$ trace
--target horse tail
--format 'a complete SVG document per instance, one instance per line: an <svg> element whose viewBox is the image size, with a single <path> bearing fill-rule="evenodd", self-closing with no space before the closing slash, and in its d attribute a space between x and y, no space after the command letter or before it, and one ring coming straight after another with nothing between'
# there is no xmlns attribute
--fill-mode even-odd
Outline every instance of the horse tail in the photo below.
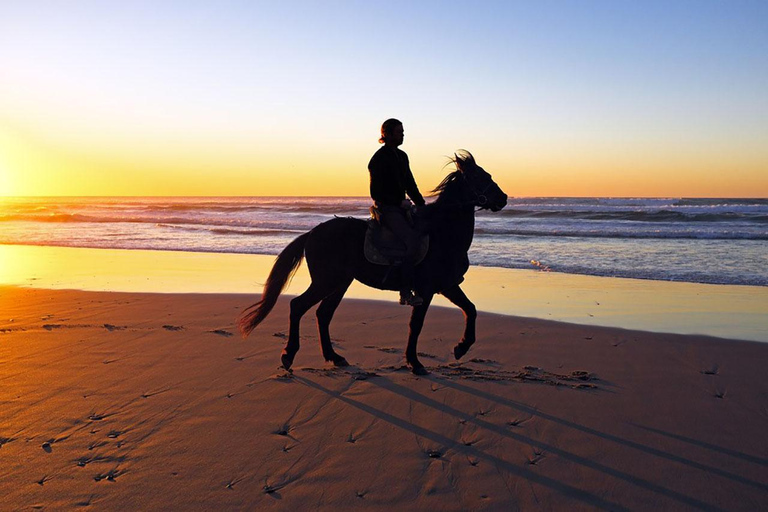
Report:
<svg viewBox="0 0 768 512"><path fill-rule="evenodd" d="M294 240L279 254L265 284L261 300L245 309L239 319L238 324L241 334L246 337L266 318L273 308L279 296L290 281L304 258L304 250L309 233L309 231Z"/></svg>

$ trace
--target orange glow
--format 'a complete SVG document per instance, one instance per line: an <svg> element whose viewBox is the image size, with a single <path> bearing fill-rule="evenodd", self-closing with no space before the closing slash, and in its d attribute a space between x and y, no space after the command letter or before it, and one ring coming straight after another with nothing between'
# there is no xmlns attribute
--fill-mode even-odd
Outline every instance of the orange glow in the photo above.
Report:
<svg viewBox="0 0 768 512"><path fill-rule="evenodd" d="M368 192L367 161L378 146L368 138L327 146L322 139L294 143L278 140L206 140L199 135L169 140L92 139L72 140L35 130L0 127L0 196L291 196L365 196ZM647 142L635 147L585 141L583 145L563 144L557 151L532 138L511 148L484 143L470 150L510 196L690 197L768 197L768 174L764 173L768 151L758 144L744 146L738 154L731 148L713 146L698 148ZM422 192L430 190L452 169L443 167L448 154L459 148L445 147L438 141L412 141L404 146Z"/></svg>

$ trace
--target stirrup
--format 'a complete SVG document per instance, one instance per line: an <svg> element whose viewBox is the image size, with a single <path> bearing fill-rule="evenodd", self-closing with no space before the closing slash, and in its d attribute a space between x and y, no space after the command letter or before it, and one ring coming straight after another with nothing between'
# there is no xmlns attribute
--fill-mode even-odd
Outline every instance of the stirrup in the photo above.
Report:
<svg viewBox="0 0 768 512"><path fill-rule="evenodd" d="M414 307L423 305L423 300L420 296L412 294L410 291L406 293L401 292L400 297L400 302L399 300L400 305L406 305Z"/></svg>

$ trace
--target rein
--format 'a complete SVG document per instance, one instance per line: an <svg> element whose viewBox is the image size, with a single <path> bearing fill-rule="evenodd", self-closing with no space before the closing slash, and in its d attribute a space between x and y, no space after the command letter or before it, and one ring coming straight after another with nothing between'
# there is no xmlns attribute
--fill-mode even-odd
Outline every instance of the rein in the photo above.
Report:
<svg viewBox="0 0 768 512"><path fill-rule="evenodd" d="M454 204L459 207L470 206L477 207L476 212L487 208L488 197L485 195L489 188L493 186L493 182L491 179L482 190L478 191L464 174L461 175L469 190L474 196L474 198L467 201L465 200L457 200L448 204Z"/></svg>

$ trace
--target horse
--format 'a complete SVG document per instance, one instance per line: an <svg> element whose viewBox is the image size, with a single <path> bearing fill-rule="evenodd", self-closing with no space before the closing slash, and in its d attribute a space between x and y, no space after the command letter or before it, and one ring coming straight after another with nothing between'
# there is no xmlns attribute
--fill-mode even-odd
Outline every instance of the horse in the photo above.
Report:
<svg viewBox="0 0 768 512"><path fill-rule="evenodd" d="M348 366L347 359L335 352L331 342L329 326L335 311L352 282L356 280L373 288L396 291L400 289L400 278L396 267L370 263L364 256L364 243L367 227L367 220L347 217L337 217L320 224L295 239L279 254L264 286L261 300L245 309L239 319L238 324L243 337L247 337L267 316L275 305L279 296L305 257L312 281L310 287L290 301L290 327L288 340L281 356L282 366L289 372L300 347L300 318L319 301L316 313L321 348L324 359L336 366ZM415 375L425 375L429 373L417 356L417 343L427 311L435 294L441 294L463 311L465 318L464 334L453 350L455 359L460 359L475 342L476 308L460 287L469 266L468 251L473 239L476 208L497 212L506 206L507 196L468 151L462 150L450 160L456 167L431 193L436 200L419 208L415 216L416 225L429 235L429 248L423 260L415 266L414 291L424 299L421 305L412 308L405 358L408 366Z"/></svg>

